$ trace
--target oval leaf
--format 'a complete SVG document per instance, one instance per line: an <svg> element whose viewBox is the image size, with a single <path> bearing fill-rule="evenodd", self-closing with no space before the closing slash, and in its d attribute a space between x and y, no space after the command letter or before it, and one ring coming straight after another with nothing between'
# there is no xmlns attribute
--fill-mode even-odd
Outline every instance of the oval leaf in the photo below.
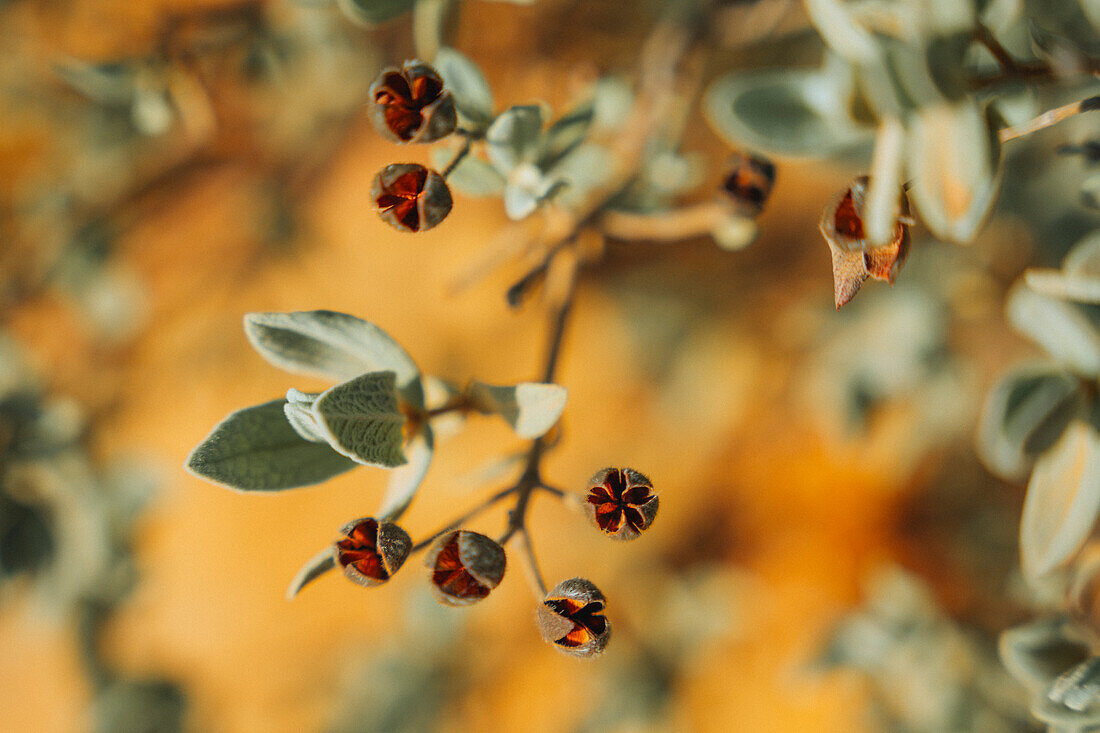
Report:
<svg viewBox="0 0 1100 733"><path fill-rule="evenodd" d="M312 405L320 393L304 393L291 388L287 393L283 411L288 421L294 429L302 438L311 442L318 442L323 443L327 442L320 429L317 425L312 413Z"/></svg>
<svg viewBox="0 0 1100 733"><path fill-rule="evenodd" d="M978 434L978 447L981 458L992 471L1007 479L1022 478L1036 456L1054 444L1072 419L1082 416L1086 406L1086 399L1079 379L1051 365L1044 364L1021 367L1004 376L990 393L983 407Z"/></svg>
<svg viewBox="0 0 1100 733"><path fill-rule="evenodd" d="M941 240L966 243L972 240L991 209L1000 181L999 152L996 133L985 116L974 103L967 101L962 103L929 105L921 109L913 118L909 126L907 169L913 183L911 193L919 213L933 234Z"/></svg>
<svg viewBox="0 0 1100 733"><path fill-rule="evenodd" d="M504 189L505 179L491 164L472 154L464 158L451 172L447 178L447 183L455 189L468 196L477 197L498 196ZM432 148L431 155L433 163L438 169L445 169L456 153L444 147L437 147Z"/></svg>
<svg viewBox="0 0 1100 733"><path fill-rule="evenodd" d="M394 372L387 371L365 374L325 391L313 402L312 415L320 433L333 449L359 463L388 468L404 465L407 461L401 449L406 418L399 409Z"/></svg>
<svg viewBox="0 0 1100 733"><path fill-rule="evenodd" d="M244 329L251 344L269 363L293 373L325 377L341 383L367 372L389 370L395 373L398 387L403 398L416 407L423 407L423 392L418 368L406 351L387 334L375 325L350 315L329 311L319 310L287 313L249 313L244 318Z"/></svg>
<svg viewBox="0 0 1100 733"><path fill-rule="evenodd" d="M319 552L304 565L293 578L286 591L285 596L287 600L292 600L305 586L334 568L335 564L333 548L331 544Z"/></svg>
<svg viewBox="0 0 1100 733"><path fill-rule="evenodd" d="M429 426L425 425L419 433L409 440L405 447L405 451L408 461L405 465L391 471L387 488L380 507L375 515L381 520L396 521L411 503L428 470L434 451L434 436Z"/></svg>
<svg viewBox="0 0 1100 733"><path fill-rule="evenodd" d="M337 4L340 9L349 19L358 24L369 27L388 21L412 10L415 0L337 0Z"/></svg>
<svg viewBox="0 0 1100 733"><path fill-rule="evenodd" d="M555 425L563 412L567 397L567 390L559 385L542 383L523 383L513 386L496 386L474 381L467 392L476 409L486 414L499 414L510 424L519 437L531 440L542 435Z"/></svg>
<svg viewBox="0 0 1100 733"><path fill-rule="evenodd" d="M1089 317L1088 306L1081 306L1053 299L1035 292L1025 286L1017 286L1011 291L1006 304L1007 317L1012 326L1038 344L1060 363L1077 373L1090 376L1100 375L1100 334Z"/></svg>
<svg viewBox="0 0 1100 733"><path fill-rule="evenodd" d="M185 468L194 475L231 488L244 491L274 491L317 484L355 467L356 463L335 452L327 445L304 440L288 422L284 413L285 401L280 399L234 412L217 425L202 443L193 450L186 460Z"/></svg>
<svg viewBox="0 0 1100 733"><path fill-rule="evenodd" d="M522 105L511 107L500 114L487 129L485 138L489 160L496 169L506 176L519 164L533 162L537 154L544 116L543 108L538 105Z"/></svg>
<svg viewBox="0 0 1100 733"><path fill-rule="evenodd" d="M1020 537L1022 567L1025 577L1032 581L1038 580L1072 560L1086 542L1100 512L1100 436L1092 426L1082 421L1074 421L1055 446L1037 460L1029 485L1022 515Z"/></svg>
<svg viewBox="0 0 1100 733"><path fill-rule="evenodd" d="M477 129L484 129L492 121L494 104L492 92L487 80L474 62L453 48L439 48L433 60L433 65L443 79L445 87L451 92L458 112Z"/></svg>
<svg viewBox="0 0 1100 733"><path fill-rule="evenodd" d="M1058 676L1088 658L1088 646L1068 635L1069 622L1065 616L1053 616L1010 629L1001 634L998 647L1001 658L1010 673L1031 690L1036 691L1050 686Z"/></svg>
<svg viewBox="0 0 1100 733"><path fill-rule="evenodd" d="M867 132L859 129L847 114L847 102L852 92L851 71L834 64L821 69L801 69L755 72L735 72L719 78L709 87L704 99L704 110L708 121L719 136L734 147L745 147L773 155L818 158L828 156L868 139Z"/></svg>

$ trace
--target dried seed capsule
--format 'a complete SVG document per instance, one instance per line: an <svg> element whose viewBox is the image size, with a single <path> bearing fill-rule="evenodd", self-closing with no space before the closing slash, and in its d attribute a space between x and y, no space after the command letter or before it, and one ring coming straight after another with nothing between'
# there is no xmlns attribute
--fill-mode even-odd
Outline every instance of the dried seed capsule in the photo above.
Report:
<svg viewBox="0 0 1100 733"><path fill-rule="evenodd" d="M606 468L596 473L590 480L584 506L588 517L595 526L614 539L627 540L635 539L652 524L658 509L658 497L652 493L653 487L649 479L631 468Z"/></svg>
<svg viewBox="0 0 1100 733"><path fill-rule="evenodd" d="M457 122L454 100L450 92L444 88L443 80L433 68L419 61L409 61L400 69L393 67L383 70L370 88L371 103L369 107L369 115L376 128L389 139L402 143L417 142L428 143L454 132Z"/></svg>
<svg viewBox="0 0 1100 733"><path fill-rule="evenodd" d="M334 543L334 553L336 564L340 566L349 579L366 587L376 586L387 581L403 564L409 555L412 545L409 535L400 527L390 522L367 517L351 521L340 529L341 538Z"/></svg>
<svg viewBox="0 0 1100 733"><path fill-rule="evenodd" d="M441 536L434 542L425 559L425 564L431 571L432 588L441 603L457 606L468 605L484 599L500 582L505 572L506 560L503 548L490 538L475 532L464 530L456 530Z"/></svg>
<svg viewBox="0 0 1100 733"><path fill-rule="evenodd" d="M725 175L721 189L738 213L753 217L759 215L774 186L776 171L774 164L762 157L738 152L733 154L727 162Z"/></svg>
<svg viewBox="0 0 1100 733"><path fill-rule="evenodd" d="M431 229L442 221L451 212L452 200L448 186L440 174L419 164L391 164L382 169L375 177L372 186L371 195L382 219L395 228L403 231L416 232Z"/></svg>
<svg viewBox="0 0 1100 733"><path fill-rule="evenodd" d="M900 191L898 219L895 224L894 238L885 245L871 246L866 238L863 219L866 193L869 180L866 175L855 179L851 185L825 208L819 226L830 248L834 281L835 304L838 309L852 299L868 277L893 283L908 253L910 241L909 226L912 222L908 197L904 190Z"/></svg>
<svg viewBox="0 0 1100 733"><path fill-rule="evenodd" d="M537 610L537 623L544 639L554 644L565 653L581 657L593 656L602 653L610 638L611 624L603 614L606 603L605 597L593 583L584 578L573 578L560 583L548 593Z"/></svg>

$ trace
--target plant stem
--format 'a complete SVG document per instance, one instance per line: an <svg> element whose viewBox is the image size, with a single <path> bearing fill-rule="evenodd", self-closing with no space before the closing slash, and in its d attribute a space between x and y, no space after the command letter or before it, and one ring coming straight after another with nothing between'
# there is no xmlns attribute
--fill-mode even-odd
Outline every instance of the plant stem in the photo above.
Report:
<svg viewBox="0 0 1100 733"><path fill-rule="evenodd" d="M982 44L992 54L1006 74L1010 76L1019 76L1024 69L1008 52L984 23L977 23L974 33L975 40Z"/></svg>
<svg viewBox="0 0 1100 733"><path fill-rule="evenodd" d="M718 201L708 201L652 214L639 214L620 211L609 211L600 216L600 227L609 238L624 241L678 242L707 235L729 214L729 209Z"/></svg>
<svg viewBox="0 0 1100 733"><path fill-rule="evenodd" d="M1019 125L1001 129L998 134L1000 142L1004 143L1051 126L1071 117L1084 112L1100 110L1100 96L1094 96L1047 111L1033 119Z"/></svg>
<svg viewBox="0 0 1100 733"><path fill-rule="evenodd" d="M525 528L519 531L520 544L525 561L524 565L529 583L539 602L547 595L547 589L546 584L539 567L529 533Z"/></svg>
<svg viewBox="0 0 1100 733"><path fill-rule="evenodd" d="M465 159L470 152L473 140L472 136L466 135L463 143L450 162L440 174L445 180L448 177L462 160Z"/></svg>
<svg viewBox="0 0 1100 733"><path fill-rule="evenodd" d="M409 554L414 554L428 547L436 538L445 533L458 528L465 523L519 490L519 485L509 487L498 492L464 514L450 522L442 528L432 533L425 539L415 544Z"/></svg>

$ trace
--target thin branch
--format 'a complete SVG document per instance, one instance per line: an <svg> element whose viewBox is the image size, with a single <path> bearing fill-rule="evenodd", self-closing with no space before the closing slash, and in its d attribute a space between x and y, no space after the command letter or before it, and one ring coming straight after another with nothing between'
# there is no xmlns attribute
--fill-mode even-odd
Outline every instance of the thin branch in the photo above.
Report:
<svg viewBox="0 0 1100 733"><path fill-rule="evenodd" d="M462 146L458 149L455 155L440 175L445 179L449 176L460 163L467 157L471 150L473 138L467 135L464 139Z"/></svg>
<svg viewBox="0 0 1100 733"><path fill-rule="evenodd" d="M1001 129L998 134L1001 144L1051 126L1078 114L1090 111L1100 110L1100 95L1081 100L1047 111L1033 119L1019 125Z"/></svg>
<svg viewBox="0 0 1100 733"><path fill-rule="evenodd" d="M436 539L445 533L458 528L509 496L518 491L520 487L518 485L509 487L498 492L464 514L456 518L440 529L432 533L425 539L415 544L409 554L414 554L426 548Z"/></svg>
<svg viewBox="0 0 1100 733"><path fill-rule="evenodd" d="M652 214L637 214L620 211L608 211L600 217L599 223L602 230L609 238L623 241L678 242L698 237L709 235L722 220L729 215L728 207L717 201L708 201Z"/></svg>
<svg viewBox="0 0 1100 733"><path fill-rule="evenodd" d="M525 560L524 565L527 577L537 600L541 602L547 593L547 587L539 566L529 533L525 528L519 531L520 546Z"/></svg>

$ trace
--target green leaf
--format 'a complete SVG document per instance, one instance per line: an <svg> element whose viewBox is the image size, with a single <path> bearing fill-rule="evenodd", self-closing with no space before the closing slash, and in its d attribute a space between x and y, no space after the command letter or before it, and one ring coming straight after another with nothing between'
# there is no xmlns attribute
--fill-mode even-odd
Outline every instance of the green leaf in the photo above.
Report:
<svg viewBox="0 0 1100 733"><path fill-rule="evenodd" d="M434 450L434 438L431 428L425 424L421 431L411 438L404 448L408 461L405 465L391 471L386 491L376 515L380 520L394 521L402 514L412 501L429 468Z"/></svg>
<svg viewBox="0 0 1100 733"><path fill-rule="evenodd" d="M1066 257L1061 270L1041 268L1033 268L1025 271L1025 281L1030 288L1041 294L1054 298L1082 303L1100 304L1100 229L1086 236L1076 244Z"/></svg>
<svg viewBox="0 0 1100 733"><path fill-rule="evenodd" d="M910 121L907 145L907 169L912 182L911 194L921 217L935 236L941 240L967 244L975 237L991 208L1000 184L1000 154L996 131L992 129L990 121L973 102L965 101L960 103L931 105L921 109Z"/></svg>
<svg viewBox="0 0 1100 733"><path fill-rule="evenodd" d="M415 0L336 0L338 7L349 19L358 24L369 27L386 22L412 10Z"/></svg>
<svg viewBox="0 0 1100 733"><path fill-rule="evenodd" d="M1033 691L1048 687L1062 673L1088 658L1088 646L1082 642L1070 637L1070 624L1066 616L1052 616L1007 630L1001 634L998 646L1000 656L1005 666L1013 676Z"/></svg>
<svg viewBox="0 0 1100 733"><path fill-rule="evenodd" d="M1003 377L989 394L983 407L978 434L978 449L982 459L992 471L1007 479L1022 478L1036 457L1055 443L1071 420L1084 415L1087 405L1080 380L1050 363L1017 368Z"/></svg>
<svg viewBox="0 0 1100 733"><path fill-rule="evenodd" d="M455 189L468 196L477 197L498 196L504 191L505 179L491 164L472 154L464 158L454 169L447 178L447 183ZM437 146L432 148L431 153L433 164L437 169L444 169L456 153L445 147Z"/></svg>
<svg viewBox="0 0 1100 733"><path fill-rule="evenodd" d="M335 562L333 546L328 545L308 561L298 572L292 580L287 589L285 594L286 600L292 600L305 586L334 568Z"/></svg>
<svg viewBox="0 0 1100 733"><path fill-rule="evenodd" d="M467 393L475 408L486 414L499 414L510 424L519 437L527 439L537 438L545 433L556 424L564 409L567 397L567 390L559 385L542 383L523 383L513 386L496 386L473 381Z"/></svg>
<svg viewBox="0 0 1100 733"><path fill-rule="evenodd" d="M708 89L704 98L704 113L716 133L732 146L754 149L770 155L819 158L831 155L867 140L867 132L858 128L848 114L848 101L852 95L851 71L844 64L829 62L821 69L800 69L730 73L717 79Z"/></svg>
<svg viewBox="0 0 1100 733"><path fill-rule="evenodd" d="M423 407L423 392L418 368L405 350L377 326L350 315L329 311L320 310L288 313L249 313L244 318L244 328L251 345L269 362L292 373L324 377L341 383L367 372L387 370L393 371L402 397L415 407Z"/></svg>
<svg viewBox="0 0 1100 733"><path fill-rule="evenodd" d="M1030 480L1022 514L1020 536L1021 564L1025 578L1034 582L1070 562L1086 543L1100 513L1100 437L1093 426L1083 421L1075 421L1066 430L1056 445L1038 459Z"/></svg>
<svg viewBox="0 0 1100 733"><path fill-rule="evenodd" d="M232 413L214 428L202 443L193 450L186 460L185 468L194 475L231 488L246 491L274 491L316 484L353 468L357 464L332 450L328 445L310 442L301 438L287 420L284 413L284 400L279 399Z"/></svg>
<svg viewBox="0 0 1100 733"><path fill-rule="evenodd" d="M486 132L485 140L490 161L497 170L506 176L516 167L522 163L532 163L537 154L540 135L542 130L544 111L540 105L524 105L511 107L500 114L492 123Z"/></svg>
<svg viewBox="0 0 1100 733"><path fill-rule="evenodd" d="M1023 285L1017 285L1009 294L1006 304L1007 317L1013 327L1036 342L1057 361L1076 373L1094 377L1100 374L1100 335L1091 317L1096 306L1081 306L1054 299L1038 293Z"/></svg>
<svg viewBox="0 0 1100 733"><path fill-rule="evenodd" d="M331 388L320 395L312 405L313 417L321 434L333 449L359 463L387 468L403 465L407 462L401 449L403 440L402 433L406 418L399 409L394 372L390 371L368 373Z"/></svg>
<svg viewBox="0 0 1100 733"><path fill-rule="evenodd" d="M445 86L452 94L458 111L474 129L481 130L488 126L493 118L494 101L491 89L486 79L476 64L464 55L452 48L445 47L439 49L432 63L443 79Z"/></svg>
<svg viewBox="0 0 1100 733"><path fill-rule="evenodd" d="M583 142L592 124L595 114L595 107L592 100L587 100L568 112L549 126L540 140L540 151L538 155L538 166L547 171L566 155Z"/></svg>

